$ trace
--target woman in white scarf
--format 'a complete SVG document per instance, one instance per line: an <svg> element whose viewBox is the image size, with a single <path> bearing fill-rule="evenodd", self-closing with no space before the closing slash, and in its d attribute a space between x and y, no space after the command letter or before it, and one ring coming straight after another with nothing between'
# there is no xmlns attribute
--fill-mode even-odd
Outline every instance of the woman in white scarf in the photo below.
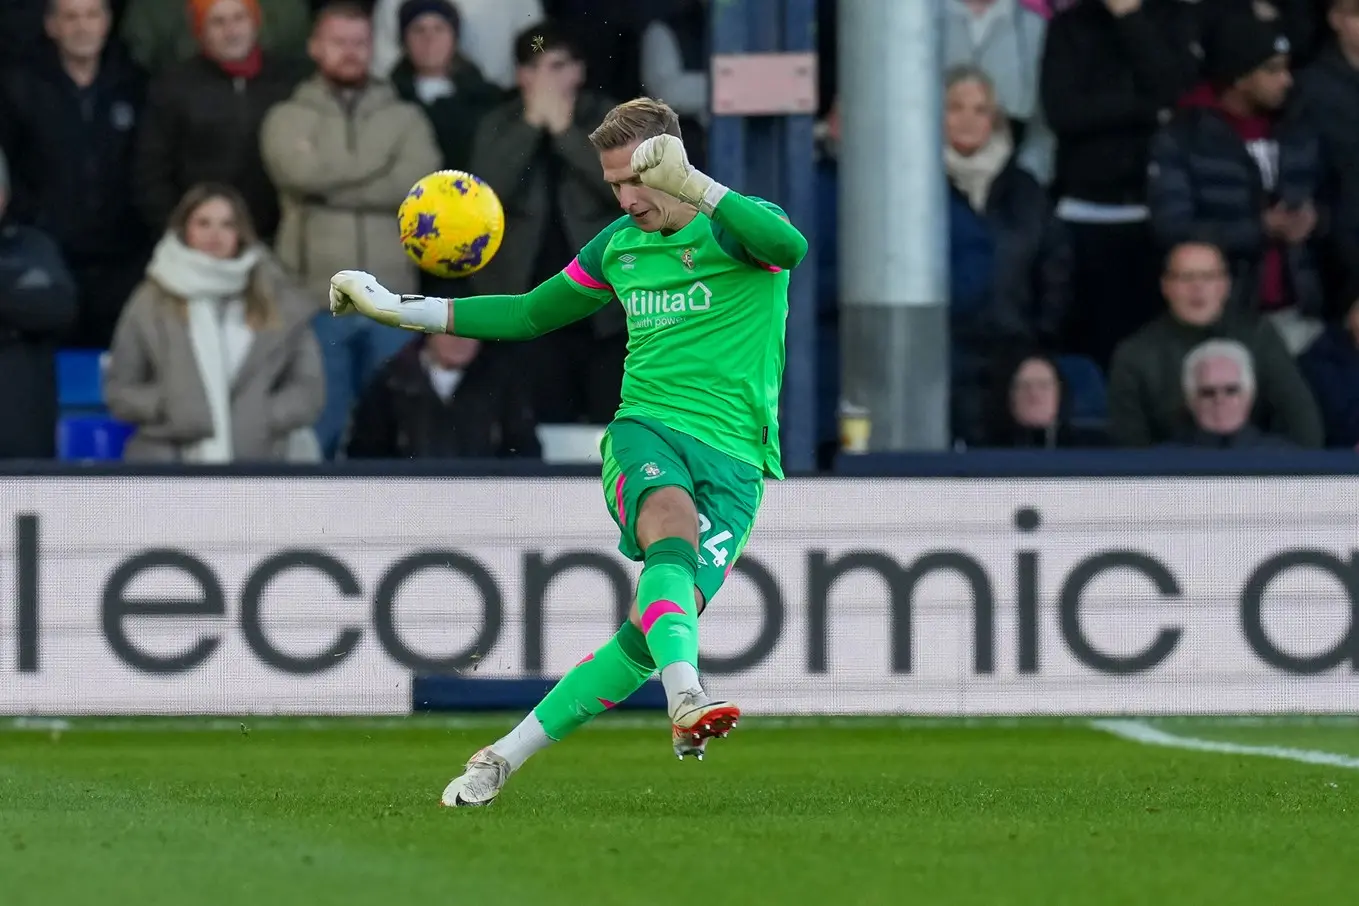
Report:
<svg viewBox="0 0 1359 906"><path fill-rule="evenodd" d="M318 454L310 428L325 401L319 349L308 325L313 306L298 294L255 236L242 198L230 187L209 185L191 188L173 214L169 230L157 246L143 282L125 308L112 344L105 391L113 415L138 427L126 450L127 459L219 463L247 460L315 460Z"/></svg>
<svg viewBox="0 0 1359 906"><path fill-rule="evenodd" d="M1071 249L1061 224L1055 218L1044 188L1018 164L1005 115L999 108L989 76L972 66L951 69L946 76L943 158L949 183L950 325L952 336L954 438L972 447L984 442L989 385L996 379L994 364L1000 354L1013 354L1017 349L1050 350L1057 340L1070 300Z"/></svg>

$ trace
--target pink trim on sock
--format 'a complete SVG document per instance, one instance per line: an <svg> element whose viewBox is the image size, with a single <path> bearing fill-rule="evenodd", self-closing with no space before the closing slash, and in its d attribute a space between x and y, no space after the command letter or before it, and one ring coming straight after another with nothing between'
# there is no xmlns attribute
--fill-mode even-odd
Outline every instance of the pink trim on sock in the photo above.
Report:
<svg viewBox="0 0 1359 906"><path fill-rule="evenodd" d="M642 629L645 634L649 632L656 621L663 616L670 613L685 614L683 608L675 602L667 600L658 600L648 605L641 618Z"/></svg>
<svg viewBox="0 0 1359 906"><path fill-rule="evenodd" d="M611 709L616 706L616 702L611 701L601 698L596 699L604 706L606 710Z"/></svg>
<svg viewBox="0 0 1359 906"><path fill-rule="evenodd" d="M577 256L564 270L565 275L574 282L581 286L591 290L610 289L609 285L591 276L581 265Z"/></svg>
<svg viewBox="0 0 1359 906"><path fill-rule="evenodd" d="M621 526L626 528L627 524L627 515L623 493L626 479L625 475L620 474L615 485L615 496L616 508Z"/></svg>
<svg viewBox="0 0 1359 906"><path fill-rule="evenodd" d="M594 653L589 653L576 663L576 668L594 659L595 655Z"/></svg>

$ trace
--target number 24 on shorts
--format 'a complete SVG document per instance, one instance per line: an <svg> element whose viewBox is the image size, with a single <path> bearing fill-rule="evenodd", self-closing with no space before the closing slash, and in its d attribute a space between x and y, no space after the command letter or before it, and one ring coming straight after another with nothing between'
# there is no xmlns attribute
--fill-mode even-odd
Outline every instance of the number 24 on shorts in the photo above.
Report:
<svg viewBox="0 0 1359 906"><path fill-rule="evenodd" d="M722 530L702 542L701 546L711 555L713 565L720 568L726 566L729 555L727 548L719 546L733 539L731 531ZM714 527L706 515L699 513L699 535L701 539Z"/></svg>

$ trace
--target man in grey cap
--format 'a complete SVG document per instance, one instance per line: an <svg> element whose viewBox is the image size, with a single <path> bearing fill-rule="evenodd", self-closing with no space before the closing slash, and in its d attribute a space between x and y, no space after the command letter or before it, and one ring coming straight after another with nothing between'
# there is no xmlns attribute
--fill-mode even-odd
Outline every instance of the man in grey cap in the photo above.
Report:
<svg viewBox="0 0 1359 906"><path fill-rule="evenodd" d="M10 188L8 164L0 151L0 374L5 375L5 392L0 395L0 459L51 459L55 454L57 407L55 360L57 338L73 324L76 316L76 288L52 239L39 230L10 222L6 217Z"/></svg>

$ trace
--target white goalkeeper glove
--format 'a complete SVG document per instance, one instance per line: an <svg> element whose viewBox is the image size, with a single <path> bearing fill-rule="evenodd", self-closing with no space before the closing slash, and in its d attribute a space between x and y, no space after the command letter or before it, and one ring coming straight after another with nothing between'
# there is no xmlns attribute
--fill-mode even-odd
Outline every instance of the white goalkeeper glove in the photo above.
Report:
<svg viewBox="0 0 1359 906"><path fill-rule="evenodd" d="M728 189L691 165L681 140L675 136L664 134L644 140L634 151L631 158L632 170L646 186L661 191L696 207L709 217Z"/></svg>
<svg viewBox="0 0 1359 906"><path fill-rule="evenodd" d="M446 332L450 301L446 299L414 295L400 296L387 290L370 274L360 271L340 271L332 277L329 295L331 313L337 317L357 313L383 324L430 333Z"/></svg>

